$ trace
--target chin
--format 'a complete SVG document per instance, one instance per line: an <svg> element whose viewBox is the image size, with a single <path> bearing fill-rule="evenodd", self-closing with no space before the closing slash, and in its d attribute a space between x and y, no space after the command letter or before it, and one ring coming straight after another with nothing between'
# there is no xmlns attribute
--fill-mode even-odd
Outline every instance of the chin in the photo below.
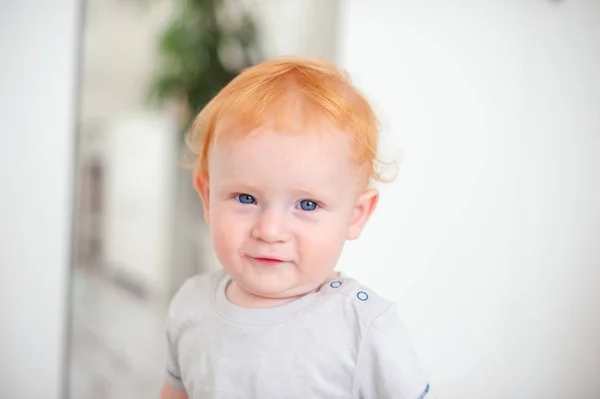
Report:
<svg viewBox="0 0 600 399"><path fill-rule="evenodd" d="M283 282L271 281L267 279L261 279L261 281L245 281L242 279L242 283L247 290L253 294L258 296L270 298L283 298L289 296L290 292L294 291L294 284L287 284Z"/></svg>
<svg viewBox="0 0 600 399"><path fill-rule="evenodd" d="M249 292L255 295L267 298L280 299L299 295L304 293L301 283L290 276L247 275L241 274L236 281L241 285Z"/></svg>

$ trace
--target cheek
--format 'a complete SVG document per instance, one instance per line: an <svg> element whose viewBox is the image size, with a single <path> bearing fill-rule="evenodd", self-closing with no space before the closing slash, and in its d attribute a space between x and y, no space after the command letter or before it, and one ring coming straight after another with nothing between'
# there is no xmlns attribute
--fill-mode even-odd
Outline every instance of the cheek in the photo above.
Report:
<svg viewBox="0 0 600 399"><path fill-rule="evenodd" d="M249 230L247 218L241 217L233 212L215 206L211 211L211 223L210 227L212 243L215 251L220 260L225 263L227 259L237 256L238 251L249 234Z"/></svg>
<svg viewBox="0 0 600 399"><path fill-rule="evenodd" d="M303 263L307 265L314 265L314 267L324 268L333 267L336 263L345 242L347 230L347 224L342 220L329 220L320 223L316 226L307 226L298 237L298 248L303 258Z"/></svg>

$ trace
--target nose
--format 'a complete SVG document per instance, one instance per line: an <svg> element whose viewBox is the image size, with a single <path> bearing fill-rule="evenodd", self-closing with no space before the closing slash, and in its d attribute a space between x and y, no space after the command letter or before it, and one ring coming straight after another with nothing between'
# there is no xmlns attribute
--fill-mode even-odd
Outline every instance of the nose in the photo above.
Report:
<svg viewBox="0 0 600 399"><path fill-rule="evenodd" d="M283 213L271 208L261 210L259 214L256 222L252 230L252 237L270 244L272 243L285 242L289 240L290 234L288 227L286 225L285 215Z"/></svg>

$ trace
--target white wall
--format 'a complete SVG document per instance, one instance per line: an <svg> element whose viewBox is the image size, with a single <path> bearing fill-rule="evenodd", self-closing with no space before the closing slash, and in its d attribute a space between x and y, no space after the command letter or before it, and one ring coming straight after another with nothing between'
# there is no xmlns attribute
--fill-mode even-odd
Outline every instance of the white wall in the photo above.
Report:
<svg viewBox="0 0 600 399"><path fill-rule="evenodd" d="M73 0L44 1L0 1L0 133L0 298L0 397L24 399L43 398L53 399L61 397L64 372L68 266L70 259L74 133L74 103L79 1Z"/></svg>
<svg viewBox="0 0 600 399"><path fill-rule="evenodd" d="M397 182L382 188L381 205L362 239L348 246L342 257L342 268L398 302L438 397L460 399L600 397L600 295L597 285L600 280L600 97L600 2L575 0L558 3L543 1L376 1L345 0L341 33L342 63L371 98L381 115L387 148L403 148L404 159Z"/></svg>

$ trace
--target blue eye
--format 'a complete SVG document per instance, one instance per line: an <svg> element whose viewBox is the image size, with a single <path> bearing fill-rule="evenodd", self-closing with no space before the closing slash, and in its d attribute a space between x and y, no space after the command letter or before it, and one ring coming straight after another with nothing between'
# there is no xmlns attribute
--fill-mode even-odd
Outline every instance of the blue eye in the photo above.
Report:
<svg viewBox="0 0 600 399"><path fill-rule="evenodd" d="M256 202L255 198L252 196L248 194L239 194L237 195L236 195L235 199L242 204L255 204Z"/></svg>
<svg viewBox="0 0 600 399"><path fill-rule="evenodd" d="M313 201L309 200L302 200L299 204L300 208L305 211L313 211L317 209L318 207L317 203Z"/></svg>

